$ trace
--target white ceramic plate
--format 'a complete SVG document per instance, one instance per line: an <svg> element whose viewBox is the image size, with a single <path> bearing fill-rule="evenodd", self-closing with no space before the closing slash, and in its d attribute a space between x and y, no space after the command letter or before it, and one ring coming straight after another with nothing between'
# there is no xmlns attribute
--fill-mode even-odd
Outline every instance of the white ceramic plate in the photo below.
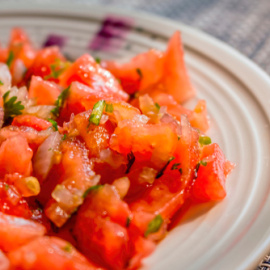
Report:
<svg viewBox="0 0 270 270"><path fill-rule="evenodd" d="M5 42L12 27L19 26L27 30L38 47L47 40L49 33L62 37L63 49L72 59L87 51L93 44L94 37L106 18L111 17L104 30L106 35L111 33L120 35L118 39L109 39L109 47L113 45L114 49L108 50L107 37L103 40L106 44L105 51L91 52L96 56L104 58L116 58L129 57L153 47L164 49L168 39L175 30L181 30L186 51L186 60L191 78L198 93L197 97L207 101L211 124L209 134L214 141L218 142L228 158L237 164L236 168L229 177L227 183L228 195L226 199L205 212L184 221L172 231L158 246L155 252L144 261L143 269L247 269L254 269L264 254L269 251L270 243L270 199L269 195L270 181L270 168L269 164L270 150L270 128L269 124L270 108L270 80L266 74L248 59L226 45L198 31L177 23L150 15L140 15L95 7L61 6L40 7L34 5L28 6L18 4L12 7L1 4L0 17L0 39ZM192 101L187 105L192 106L196 101Z"/></svg>

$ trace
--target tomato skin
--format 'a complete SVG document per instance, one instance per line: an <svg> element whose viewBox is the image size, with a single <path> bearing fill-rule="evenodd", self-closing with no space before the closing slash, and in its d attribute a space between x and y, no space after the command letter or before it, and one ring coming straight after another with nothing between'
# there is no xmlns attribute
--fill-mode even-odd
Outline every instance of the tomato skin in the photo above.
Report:
<svg viewBox="0 0 270 270"><path fill-rule="evenodd" d="M15 126L19 126L17 127L26 126L31 127L36 130L38 131L45 130L52 126L52 122L51 124L50 122L32 115L20 115L13 118L12 125Z"/></svg>
<svg viewBox="0 0 270 270"><path fill-rule="evenodd" d="M37 105L54 105L56 100L61 92L59 87L55 84L51 82L43 80L41 77L36 76L32 76L29 89L29 98L35 98Z"/></svg>
<svg viewBox="0 0 270 270"><path fill-rule="evenodd" d="M0 147L0 176L3 177L7 173L18 173L25 176L29 176L32 171L32 162L31 160L33 156L33 152L29 146L26 139L22 135L18 135L13 137L7 138L7 140L2 143Z"/></svg>
<svg viewBox="0 0 270 270"><path fill-rule="evenodd" d="M17 249L19 247L29 242L37 237L44 235L46 231L45 227L35 222L21 218L8 215L0 212L0 249L6 252Z"/></svg>
<svg viewBox="0 0 270 270"><path fill-rule="evenodd" d="M164 68L164 75L161 81L164 86L166 92L174 97L176 101L181 103L187 100L195 95L195 91L190 82L186 69L184 61L184 55L180 33L179 31L176 31L169 41L167 49L165 53Z"/></svg>
<svg viewBox="0 0 270 270"><path fill-rule="evenodd" d="M97 92L106 93L111 95L111 97L125 101L128 99L128 95L122 90L119 84L115 78L114 78L110 72L100 67L90 55L86 54L79 58L68 68L60 75L59 80L60 80L59 84L64 87L69 86L72 82L76 81L86 85L92 88Z"/></svg>
<svg viewBox="0 0 270 270"><path fill-rule="evenodd" d="M11 264L11 269L20 269L24 270L31 269L45 270L49 269L60 270L92 270L99 269L90 262L73 247L69 247L69 243L59 238L54 237L42 236L44 237L39 237L27 244L7 254ZM64 249L69 248L66 250Z"/></svg>
<svg viewBox="0 0 270 270"><path fill-rule="evenodd" d="M225 185L226 177L229 172L234 166L230 162L226 161L225 157L218 144L214 143L214 144L204 146L202 150L202 154L201 159L206 162L207 162L206 166L200 165L198 172L198 176L195 181L191 191L192 197L196 202L200 202L217 201L221 200L226 197L226 192Z"/></svg>
<svg viewBox="0 0 270 270"><path fill-rule="evenodd" d="M121 84L123 88L127 93L132 94L137 91L141 91L147 89L155 84L159 82L163 74L164 55L162 52L152 49L145 53L139 54L133 58L129 62L121 64L114 61L103 61L102 66L110 71L116 78L120 79Z"/></svg>

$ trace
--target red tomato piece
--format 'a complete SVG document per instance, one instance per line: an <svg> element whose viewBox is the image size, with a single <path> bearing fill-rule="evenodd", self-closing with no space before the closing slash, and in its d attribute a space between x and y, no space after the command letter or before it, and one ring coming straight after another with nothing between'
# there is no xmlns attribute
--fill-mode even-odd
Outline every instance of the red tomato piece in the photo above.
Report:
<svg viewBox="0 0 270 270"><path fill-rule="evenodd" d="M142 234L145 232L149 223L155 216L159 214L163 217L165 226L168 221L184 203L185 199L189 197L189 193L188 189L193 182L194 176L194 170L199 161L200 155L200 151L198 141L199 137L197 131L192 128L186 118L184 117L181 122L181 132L179 141L177 141L175 150L172 155L174 158L168 165L159 179L156 179L153 185L145 190L135 201L131 202L130 207L134 216L132 223L134 225L139 229ZM165 231L159 235L159 237L164 236Z"/></svg>
<svg viewBox="0 0 270 270"><path fill-rule="evenodd" d="M163 84L167 93L173 96L177 102L183 102L187 100L195 95L195 91L190 82L186 69L184 61L184 54L181 41L180 32L176 31L169 41L167 51L165 52L164 69L164 75L161 81Z"/></svg>
<svg viewBox="0 0 270 270"><path fill-rule="evenodd" d="M6 63L8 55L8 49L6 48L2 48L0 44L0 62L5 63Z"/></svg>
<svg viewBox="0 0 270 270"><path fill-rule="evenodd" d="M49 269L60 270L92 270L99 269L90 262L73 247L67 242L59 238L55 237L51 237L43 236L45 237L40 237L21 247L7 254L10 261L12 269L20 269L24 270L31 269L45 270Z"/></svg>
<svg viewBox="0 0 270 270"><path fill-rule="evenodd" d="M26 126L31 127L36 130L38 131L45 130L52 126L52 125L53 124L48 121L38 117L31 115L20 115L13 118L12 125L14 126L18 126L18 127L22 126Z"/></svg>
<svg viewBox="0 0 270 270"><path fill-rule="evenodd" d="M9 138L20 135L24 137L27 141L30 147L34 152L40 144L52 133L52 130L38 131L31 127L23 126L19 127L15 126L8 126L1 129L0 130L0 144Z"/></svg>
<svg viewBox="0 0 270 270"><path fill-rule="evenodd" d="M164 53L153 49L145 53L139 54L126 63L121 64L114 61L106 61L102 62L102 66L111 72L116 78L120 79L121 84L123 88L127 93L132 94L138 91L144 90L159 82L163 74L164 57Z"/></svg>
<svg viewBox="0 0 270 270"><path fill-rule="evenodd" d="M11 36L9 46L9 52L13 52L14 56L14 59L20 59L23 63L26 68L29 68L33 62L36 55L36 52L32 46L32 45L28 36L25 31L20 28L13 28L11 34ZM12 71L15 72L15 71L16 70Z"/></svg>
<svg viewBox="0 0 270 270"><path fill-rule="evenodd" d="M29 219L32 215L31 211L28 204L24 198L22 198L22 197L14 186L9 184L5 182L0 182L0 211L4 213L21 217Z"/></svg>
<svg viewBox="0 0 270 270"><path fill-rule="evenodd" d="M45 81L40 77L36 76L32 76L30 85L29 90L29 98L35 98L37 103L37 105L54 105L55 102L61 92L59 87L55 84L51 82L47 81Z"/></svg>
<svg viewBox="0 0 270 270"><path fill-rule="evenodd" d="M142 122L139 117L132 120L123 121L123 123L115 129L115 131L110 141L110 147L114 150L120 153L127 155L132 151L135 156L137 161L144 161L151 160L157 167L165 163L173 154L175 150L178 139L174 126L168 123L152 124L146 124Z"/></svg>
<svg viewBox="0 0 270 270"><path fill-rule="evenodd" d="M79 58L68 68L61 74L59 78L61 86L65 87L69 86L72 82L77 81L86 85L98 92L109 94L113 98L119 99L125 101L128 99L128 95L122 90L120 85L110 72L100 67L90 55L86 54Z"/></svg>
<svg viewBox="0 0 270 270"><path fill-rule="evenodd" d="M81 83L77 82L73 82L69 90L69 95L61 112L60 117L61 121L69 121L71 113L77 114L83 112L83 111L92 109L95 103L100 100L106 100L106 102L112 104L114 113L112 114L116 114L116 110L118 115L121 120L126 119L133 118L136 114L140 114L139 110L135 108L127 103L121 100L122 98L105 91L101 89L97 89L89 87Z"/></svg>
<svg viewBox="0 0 270 270"><path fill-rule="evenodd" d="M226 160L224 155L219 146L215 143L213 144L204 146L202 150L201 160L207 163L205 166L201 165L198 170L198 176L196 179L192 188L192 196L194 200L199 202L218 201L224 198L226 195L225 183L227 175L233 167L233 164L227 161Z"/></svg>
<svg viewBox="0 0 270 270"><path fill-rule="evenodd" d="M21 218L8 215L0 212L0 249L6 252L17 249L19 247L29 242L37 237L44 235L46 231L45 227L38 223L28 220Z"/></svg>
<svg viewBox="0 0 270 270"><path fill-rule="evenodd" d="M126 227L127 218L131 216L129 209L127 204L121 200L115 188L109 185L104 185L90 192L85 202L79 210L74 230L80 248L86 256L92 260L94 260L102 265L111 269L124 269L127 264L130 257L129 250L129 238Z"/></svg>
<svg viewBox="0 0 270 270"><path fill-rule="evenodd" d="M29 176L32 171L32 164L31 160L33 156L33 152L29 146L26 139L23 136L20 135L8 138L2 143L0 147L0 174L2 178L6 173L18 173L25 176Z"/></svg>
<svg viewBox="0 0 270 270"><path fill-rule="evenodd" d="M64 56L62 54L57 46L53 46L51 47L47 47L38 51L33 63L25 75L25 82L27 82L31 79L32 75L38 76L44 79L44 77L48 76L50 75L52 71L51 69L51 65L55 63L58 60L62 61L66 61ZM53 81L58 82L58 80L52 78L49 80Z"/></svg>

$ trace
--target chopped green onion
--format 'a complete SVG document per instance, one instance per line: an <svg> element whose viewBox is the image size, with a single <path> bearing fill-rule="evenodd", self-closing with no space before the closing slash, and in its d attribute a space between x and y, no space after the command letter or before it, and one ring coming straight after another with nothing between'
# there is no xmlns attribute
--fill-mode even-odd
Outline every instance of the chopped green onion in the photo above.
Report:
<svg viewBox="0 0 270 270"><path fill-rule="evenodd" d="M137 68L136 71L140 78L140 81L143 77L143 76L142 72L140 68Z"/></svg>
<svg viewBox="0 0 270 270"><path fill-rule="evenodd" d="M160 105L157 103L155 103L156 108L159 110L160 110Z"/></svg>
<svg viewBox="0 0 270 270"><path fill-rule="evenodd" d="M131 218L129 217L127 217L126 224L127 229L129 227L131 222Z"/></svg>
<svg viewBox="0 0 270 270"><path fill-rule="evenodd" d="M58 117L61 109L64 103L64 102L67 98L69 94L70 85L69 87L62 91L61 94L60 94L55 102L55 106L56 106L55 108L51 110L51 113L56 117Z"/></svg>
<svg viewBox="0 0 270 270"><path fill-rule="evenodd" d="M171 170L178 170L178 166L182 164L180 163L176 163L172 165Z"/></svg>
<svg viewBox="0 0 270 270"><path fill-rule="evenodd" d="M114 108L113 109L113 104L110 104L106 103L105 111L111 113L113 112Z"/></svg>
<svg viewBox="0 0 270 270"><path fill-rule="evenodd" d="M149 234L157 232L160 228L163 223L163 219L161 215L157 215L148 225L147 229L144 235L146 238Z"/></svg>
<svg viewBox="0 0 270 270"><path fill-rule="evenodd" d="M100 64L101 63L101 59L98 57L96 57L95 60L97 64Z"/></svg>
<svg viewBox="0 0 270 270"><path fill-rule="evenodd" d="M155 178L157 179L161 177L166 169L170 163L171 161L175 159L175 157L171 156L173 157L170 157L168 161L165 165L157 174Z"/></svg>
<svg viewBox="0 0 270 270"><path fill-rule="evenodd" d="M58 131L58 127L57 122L51 119L48 119L49 122L52 123L52 126L55 131Z"/></svg>
<svg viewBox="0 0 270 270"><path fill-rule="evenodd" d="M206 166L207 164L208 163L204 160L201 160L200 163L202 166Z"/></svg>
<svg viewBox="0 0 270 270"><path fill-rule="evenodd" d="M103 112L104 108L106 103L105 100L99 100L93 107L93 109L91 114L89 118L89 124L99 125Z"/></svg>
<svg viewBox="0 0 270 270"><path fill-rule="evenodd" d="M14 55L13 51L10 51L6 62L7 66L10 68L11 65L14 59Z"/></svg>
<svg viewBox="0 0 270 270"><path fill-rule="evenodd" d="M101 185L97 185L93 186L87 189L84 193L82 197L85 199L90 192L96 190L97 190L101 187L103 186Z"/></svg>
<svg viewBox="0 0 270 270"><path fill-rule="evenodd" d="M73 247L69 242L67 245L62 248L65 252L71 253L71 252L73 248Z"/></svg>
<svg viewBox="0 0 270 270"><path fill-rule="evenodd" d="M207 136L200 136L199 139L199 143L202 145L207 145L211 144L211 138Z"/></svg>
<svg viewBox="0 0 270 270"><path fill-rule="evenodd" d="M128 174L132 166L135 161L135 157L132 151L128 154L127 153L128 165L127 163L127 168L125 174Z"/></svg>

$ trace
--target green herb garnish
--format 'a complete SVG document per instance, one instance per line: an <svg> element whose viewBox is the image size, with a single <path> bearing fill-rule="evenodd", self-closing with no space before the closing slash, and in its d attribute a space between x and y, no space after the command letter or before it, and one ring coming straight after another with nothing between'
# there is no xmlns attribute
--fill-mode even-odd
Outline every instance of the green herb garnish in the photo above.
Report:
<svg viewBox="0 0 270 270"><path fill-rule="evenodd" d="M131 218L129 217L127 217L126 224L127 229L129 227L131 222Z"/></svg>
<svg viewBox="0 0 270 270"><path fill-rule="evenodd" d="M4 109L4 121L10 120L9 119L22 114L22 110L24 110L24 106L21 103L21 101L16 102L17 98L18 97L14 96L9 99L8 98L10 91L8 91L3 95Z"/></svg>
<svg viewBox="0 0 270 270"><path fill-rule="evenodd" d="M163 223L163 219L161 215L157 215L148 225L147 229L144 235L146 238L149 234L157 232L160 228Z"/></svg>
<svg viewBox="0 0 270 270"><path fill-rule="evenodd" d="M194 174L195 180L198 176L198 171L200 167L200 162L198 163L197 164L194 170Z"/></svg>
<svg viewBox="0 0 270 270"><path fill-rule="evenodd" d="M105 100L101 100L94 104L93 109L91 114L89 118L89 124L99 125L103 112L104 108L106 104Z"/></svg>
<svg viewBox="0 0 270 270"><path fill-rule="evenodd" d="M204 160L201 160L200 163L202 166L206 166L207 164L208 163Z"/></svg>
<svg viewBox="0 0 270 270"><path fill-rule="evenodd" d="M7 184L6 185L5 183L4 188L6 192L9 188L9 185Z"/></svg>
<svg viewBox="0 0 270 270"><path fill-rule="evenodd" d="M62 138L62 141L66 140L67 136L67 134L64 134Z"/></svg>
<svg viewBox="0 0 270 270"><path fill-rule="evenodd" d="M54 131L58 131L58 127L57 122L52 119L47 119L51 124L52 122L52 126L54 130Z"/></svg>
<svg viewBox="0 0 270 270"><path fill-rule="evenodd" d="M157 174L155 178L157 179L161 177L164 173L164 172L170 163L171 161L175 159L175 157L171 157L165 165Z"/></svg>
<svg viewBox="0 0 270 270"><path fill-rule="evenodd" d="M113 104L110 104L106 103L105 112L107 112L112 113L114 109L113 106Z"/></svg>
<svg viewBox="0 0 270 270"><path fill-rule="evenodd" d="M157 103L155 103L156 108L159 110L160 110L160 105Z"/></svg>
<svg viewBox="0 0 270 270"><path fill-rule="evenodd" d="M66 68L67 68L68 64L63 62L59 59L57 59L56 58L55 63L54 63L50 65L51 73L43 78L46 80L51 79L51 78L56 79L61 75Z"/></svg>
<svg viewBox="0 0 270 270"><path fill-rule="evenodd" d="M142 72L140 68L137 68L136 71L140 78L140 81L143 77L143 76Z"/></svg>
<svg viewBox="0 0 270 270"><path fill-rule="evenodd" d="M103 186L101 185L94 185L96 186L89 187L84 193L82 197L85 199L90 192L96 190L97 190L101 187Z"/></svg>
<svg viewBox="0 0 270 270"><path fill-rule="evenodd" d="M4 85L4 84L0 79L0 85Z"/></svg>
<svg viewBox="0 0 270 270"><path fill-rule="evenodd" d="M180 163L174 163L171 168L171 170L178 170L178 166L182 164Z"/></svg>
<svg viewBox="0 0 270 270"><path fill-rule="evenodd" d="M199 143L202 145L207 145L211 144L211 138L207 136L200 136L199 139Z"/></svg>
<svg viewBox="0 0 270 270"><path fill-rule="evenodd" d="M73 248L73 247L69 242L67 245L62 248L65 252L71 253L71 252Z"/></svg>
<svg viewBox="0 0 270 270"><path fill-rule="evenodd" d="M95 60L97 64L100 64L101 63L101 59L98 57L96 57Z"/></svg>
<svg viewBox="0 0 270 270"><path fill-rule="evenodd" d="M132 151L128 154L127 155L128 162L125 174L128 174L129 173L132 166L135 161L135 157Z"/></svg>
<svg viewBox="0 0 270 270"><path fill-rule="evenodd" d="M6 62L7 66L10 68L11 65L14 59L14 55L13 51L10 51Z"/></svg>
<svg viewBox="0 0 270 270"><path fill-rule="evenodd" d="M58 117L61 109L64 103L64 102L67 98L69 94L70 85L69 87L62 91L61 94L60 94L55 102L55 104L56 108L52 109L51 112L55 117Z"/></svg>

